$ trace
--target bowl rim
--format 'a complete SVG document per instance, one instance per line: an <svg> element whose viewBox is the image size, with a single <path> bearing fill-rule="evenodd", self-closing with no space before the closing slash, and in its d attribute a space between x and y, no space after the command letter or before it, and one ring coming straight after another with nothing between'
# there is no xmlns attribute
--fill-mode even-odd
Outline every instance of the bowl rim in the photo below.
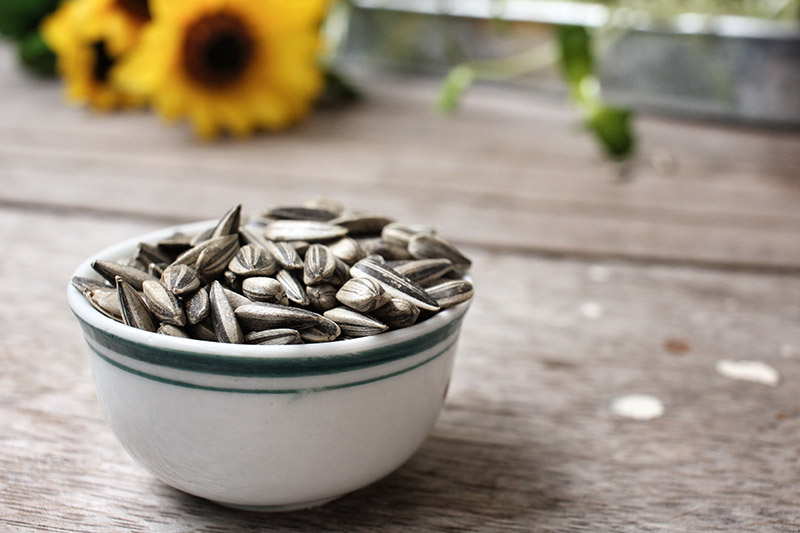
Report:
<svg viewBox="0 0 800 533"><path fill-rule="evenodd" d="M388 356L385 350L407 343L413 343L424 337L434 337L449 326L457 326L470 304L471 300L441 311L424 321L405 328L389 331L373 336L324 343L291 345L262 345L230 344L175 337L137 329L116 321L98 312L72 284L68 284L68 301L71 309L86 331L86 326L106 336L140 348L149 348L180 355L183 362L194 366L203 361L224 361L227 368L239 364L250 367L257 361L277 363L282 366L296 364L304 367L317 366L327 367L328 371L349 370L354 367L397 360L415 355L413 351L394 350ZM158 241L179 232L190 233L201 231L217 223L216 219L176 225L138 235L108 247L94 254L80 264L72 275L101 279L90 266L94 259L115 260L132 254L139 243ZM178 360L175 366L184 366Z"/></svg>

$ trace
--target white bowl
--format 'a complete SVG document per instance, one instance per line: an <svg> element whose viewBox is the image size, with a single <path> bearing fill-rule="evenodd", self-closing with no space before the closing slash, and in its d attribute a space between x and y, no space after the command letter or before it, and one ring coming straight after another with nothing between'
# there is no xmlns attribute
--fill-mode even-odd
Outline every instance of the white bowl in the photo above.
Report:
<svg viewBox="0 0 800 533"><path fill-rule="evenodd" d="M133 458L168 485L227 506L258 510L288 510L317 506L380 479L404 463L425 440L437 418L447 390L461 324L469 302L441 312L416 325L370 337L319 344L276 346L233 345L170 337L128 327L98 313L75 288L68 287L68 301L81 326L90 352L90 362L99 400L113 432ZM121 243L94 255L76 270L75 276L97 277L90 265L93 259L114 260L134 254L138 242L156 242L177 232L199 232L213 221L162 229Z"/></svg>

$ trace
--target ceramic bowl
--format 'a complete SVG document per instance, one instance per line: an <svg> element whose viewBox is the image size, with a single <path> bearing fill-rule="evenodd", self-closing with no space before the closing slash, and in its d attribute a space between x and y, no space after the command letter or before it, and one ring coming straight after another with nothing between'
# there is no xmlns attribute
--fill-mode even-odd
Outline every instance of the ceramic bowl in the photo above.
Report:
<svg viewBox="0 0 800 533"><path fill-rule="evenodd" d="M462 320L469 302L441 312L414 326L370 337L319 344L276 346L232 345L171 337L128 327L98 313L75 288L68 287L68 301L81 326L90 354L90 364L100 403L114 434L133 458L168 485L224 505L255 510L287 510L317 506L380 479L403 464L424 441L434 425L446 395ZM93 259L116 260L133 254L139 242L155 242L177 232L199 232L213 221L169 228L137 237L97 253L75 270L75 276L96 277L89 264Z"/></svg>

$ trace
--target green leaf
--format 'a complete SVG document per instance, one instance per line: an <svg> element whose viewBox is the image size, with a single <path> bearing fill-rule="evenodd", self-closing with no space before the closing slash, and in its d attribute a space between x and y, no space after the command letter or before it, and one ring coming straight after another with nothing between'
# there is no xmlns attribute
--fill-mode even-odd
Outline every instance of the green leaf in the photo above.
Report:
<svg viewBox="0 0 800 533"><path fill-rule="evenodd" d="M321 107L334 107L347 105L359 101L362 96L359 90L340 73L329 67L324 73L325 79L325 87L322 94L317 101L317 105Z"/></svg>
<svg viewBox="0 0 800 533"><path fill-rule="evenodd" d="M632 152L635 142L631 126L631 114L628 110L604 106L597 109L586 121L587 126L595 135L609 156L618 159L624 158Z"/></svg>
<svg viewBox="0 0 800 533"><path fill-rule="evenodd" d="M19 42L19 56L22 63L26 68L35 74L42 76L55 76L56 56L43 40L38 30L30 34Z"/></svg>
<svg viewBox="0 0 800 533"><path fill-rule="evenodd" d="M437 104L439 111L446 114L454 112L462 96L475 80L475 75L474 70L465 65L459 65L451 70L440 88Z"/></svg>
<svg viewBox="0 0 800 533"><path fill-rule="evenodd" d="M594 62L591 49L591 38L586 28L577 26L560 26L557 31L557 38L561 52L561 67L565 79L570 86L577 87L585 77L594 75Z"/></svg>
<svg viewBox="0 0 800 533"><path fill-rule="evenodd" d="M60 0L0 0L0 33L8 37L16 40L20 40L24 38L31 32L35 30L43 18L52 12L58 7Z"/></svg>

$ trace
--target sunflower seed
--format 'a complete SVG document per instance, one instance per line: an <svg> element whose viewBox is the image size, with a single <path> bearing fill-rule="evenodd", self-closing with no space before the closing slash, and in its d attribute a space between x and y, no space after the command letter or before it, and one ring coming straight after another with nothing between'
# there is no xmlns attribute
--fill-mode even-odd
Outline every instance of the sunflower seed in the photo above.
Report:
<svg viewBox="0 0 800 533"><path fill-rule="evenodd" d="M276 219L287 220L326 221L330 220L336 217L337 213L321 208L299 207L289 206L287 207L277 207L267 210L263 215Z"/></svg>
<svg viewBox="0 0 800 533"><path fill-rule="evenodd" d="M439 305L443 309L451 307L468 300L473 296L473 286L469 281L463 280L451 280L431 287L425 290Z"/></svg>
<svg viewBox="0 0 800 533"><path fill-rule="evenodd" d="M282 268L291 270L303 268L305 264L293 246L287 242L283 242L265 241L269 252L275 259Z"/></svg>
<svg viewBox="0 0 800 533"><path fill-rule="evenodd" d="M209 228L194 235L190 240L190 245L193 247L201 243L211 239L215 228Z"/></svg>
<svg viewBox="0 0 800 533"><path fill-rule="evenodd" d="M304 241L315 242L328 240L343 236L347 233L347 229L343 227L324 222L289 220L279 220L267 225L264 230L264 235L268 240L281 241Z"/></svg>
<svg viewBox="0 0 800 533"><path fill-rule="evenodd" d="M315 312L324 312L337 306L338 302L336 298L337 288L331 284L323 283L322 284L306 287L306 293L309 305Z"/></svg>
<svg viewBox="0 0 800 533"><path fill-rule="evenodd" d="M145 280L143 284L144 299L145 303L155 318L161 322L177 326L182 326L186 324L186 319L181 305L174 294L168 290L164 284L159 281Z"/></svg>
<svg viewBox="0 0 800 533"><path fill-rule="evenodd" d="M409 280L390 267L365 259L358 262L349 270L352 277L369 277L379 282L392 297L406 299L413 303L419 308L434 311L440 310L438 304L417 284Z"/></svg>
<svg viewBox="0 0 800 533"><path fill-rule="evenodd" d="M143 262L139 260L136 254L134 255L120 260L117 262L118 264L133 268L142 271L146 271L147 267Z"/></svg>
<svg viewBox="0 0 800 533"><path fill-rule="evenodd" d="M178 264L184 264L194 266L202 252L209 247L220 247L225 243L229 243L231 239L230 235L226 236L223 236L212 239L206 239L192 246L193 247L180 254L172 263L173 265Z"/></svg>
<svg viewBox="0 0 800 533"><path fill-rule="evenodd" d="M203 287L196 291L184 304L184 311L188 324L196 324L202 321L209 316L210 308L210 301L207 288Z"/></svg>
<svg viewBox="0 0 800 533"><path fill-rule="evenodd" d="M241 215L241 205L237 205L232 208L221 218L216 226L212 231L211 238L223 236L232 234L236 234L240 225Z"/></svg>
<svg viewBox="0 0 800 533"><path fill-rule="evenodd" d="M397 329L407 327L413 325L416 321L421 311L412 303L407 300L398 298L393 298L389 303L377 309L372 313L375 318L384 322L391 328Z"/></svg>
<svg viewBox="0 0 800 533"><path fill-rule="evenodd" d="M351 337L361 337L373 335L380 333L388 329L387 325L371 317L356 312L346 307L337 307L324 312L324 317L336 323L340 328L342 333Z"/></svg>
<svg viewBox="0 0 800 533"><path fill-rule="evenodd" d="M117 289L109 287L98 287L84 290L83 293L92 306L104 315L117 321L122 322L122 316Z"/></svg>
<svg viewBox="0 0 800 533"><path fill-rule="evenodd" d="M214 244L207 247L200 253L195 264L195 267L201 279L210 280L215 278L224 272L228 264L238 251L239 247L238 238L238 234L230 234L213 239Z"/></svg>
<svg viewBox="0 0 800 533"><path fill-rule="evenodd" d="M331 252L338 258L350 265L363 258L365 254L356 240L349 237L342 237L342 238L328 245Z"/></svg>
<svg viewBox="0 0 800 533"><path fill-rule="evenodd" d="M392 298L378 281L368 277L362 277L360 278L352 278L345 283L339 290L336 295L337 300L343 304L361 313L369 313L388 303Z"/></svg>
<svg viewBox="0 0 800 533"><path fill-rule="evenodd" d="M174 258L176 256L191 248L191 244L190 244L192 237L181 233L177 233L172 236L157 243L157 245L160 250Z"/></svg>
<svg viewBox="0 0 800 533"><path fill-rule="evenodd" d="M407 248L410 238L418 234L422 234L435 235L435 229L426 226L414 225L408 225L394 222L385 226L381 232L381 238L386 242L400 247Z"/></svg>
<svg viewBox="0 0 800 533"><path fill-rule="evenodd" d="M238 233L239 231L240 240L245 244L253 245L267 250L267 240L262 236L263 228L258 230L248 225L239 226Z"/></svg>
<svg viewBox="0 0 800 533"><path fill-rule="evenodd" d="M326 197L318 197L303 204L303 207L315 209L322 209L336 214L337 216L344 212L345 208L341 203L334 199Z"/></svg>
<svg viewBox="0 0 800 533"><path fill-rule="evenodd" d="M378 264L384 265L388 265L389 264L386 260L385 258L380 255L376 254L370 254L365 257L365 259L369 260Z"/></svg>
<svg viewBox="0 0 800 533"><path fill-rule="evenodd" d="M409 261L394 267L396 271L410 280L422 285L438 279L452 270L452 263L449 259L441 258L435 259L424 259Z"/></svg>
<svg viewBox="0 0 800 533"><path fill-rule="evenodd" d="M263 248L250 244L241 247L228 265L229 270L235 274L243 277L256 276L269 276L275 273L277 269L277 263L269 253Z"/></svg>
<svg viewBox="0 0 800 533"><path fill-rule="evenodd" d="M242 295L227 288L223 288L225 294L234 310L243 305L253 304L254 302Z"/></svg>
<svg viewBox="0 0 800 533"><path fill-rule="evenodd" d="M338 324L324 316L322 322L318 325L301 330L299 334L302 340L309 343L328 342L335 340L341 333L341 330Z"/></svg>
<svg viewBox="0 0 800 533"><path fill-rule="evenodd" d="M313 285L321 283L329 279L334 273L336 269L336 258L327 246L320 244L313 244L309 248L305 256L303 275L303 280L306 285Z"/></svg>
<svg viewBox="0 0 800 533"><path fill-rule="evenodd" d="M166 263L150 263L147 267L147 272L151 275L159 279L163 273L164 269L167 265Z"/></svg>
<svg viewBox="0 0 800 533"><path fill-rule="evenodd" d="M267 303L255 303L247 305L242 305L236 309L235 314L243 326L250 330L259 330L279 328L289 328L298 330L314 326L322 322L322 316L316 313L302 309Z"/></svg>
<svg viewBox="0 0 800 533"><path fill-rule="evenodd" d="M122 319L125 324L140 329L153 332L157 329L150 312L141 296L136 291L132 285L126 281L119 275L115 279Z"/></svg>
<svg viewBox="0 0 800 533"><path fill-rule="evenodd" d="M288 299L288 300L303 306L309 305L309 299L306 292L306 288L302 285L291 271L282 268L276 275L275 277L282 285Z"/></svg>
<svg viewBox="0 0 800 533"><path fill-rule="evenodd" d="M148 280L155 280L158 279L148 273L137 268L107 261L97 260L91 263L93 269L106 279L112 283L116 283L116 277L120 277L129 284L136 290L141 290L143 281Z"/></svg>
<svg viewBox="0 0 800 533"><path fill-rule="evenodd" d="M267 277L251 277L243 280L242 287L242 291L245 297L257 302L261 302L274 303L284 305L288 305L288 299L282 284L275 279Z"/></svg>
<svg viewBox="0 0 800 533"><path fill-rule="evenodd" d="M238 276L229 270L226 270L223 274L223 282L225 287L237 292L241 292L242 288L242 284L243 278L238 277Z"/></svg>
<svg viewBox="0 0 800 533"><path fill-rule="evenodd" d="M365 250L368 255L378 255L387 260L405 260L410 258L411 256L406 248L395 244L390 243L381 239L369 241L368 246Z"/></svg>
<svg viewBox="0 0 800 533"><path fill-rule="evenodd" d="M237 320L235 313L225 294L222 286L218 281L214 281L211 285L210 294L210 312L216 337L219 342L237 344L242 342L243 336L241 328Z"/></svg>
<svg viewBox="0 0 800 533"><path fill-rule="evenodd" d="M207 321L196 324L187 326L187 331L193 339L213 342L217 342L217 338L212 326Z"/></svg>
<svg viewBox="0 0 800 533"><path fill-rule="evenodd" d="M143 242L138 244L137 259L145 265L152 263L164 263L169 264L174 259L154 245Z"/></svg>
<svg viewBox="0 0 800 533"><path fill-rule="evenodd" d="M184 264L174 264L165 268L161 276L161 281L171 292L177 296L185 295L197 290L201 283L197 271L193 268Z"/></svg>
<svg viewBox="0 0 800 533"><path fill-rule="evenodd" d="M302 343L298 331L286 328L280 329L273 329L258 331L247 333L244 337L244 342L247 344L270 345L279 345L298 344Z"/></svg>
<svg viewBox="0 0 800 533"><path fill-rule="evenodd" d="M173 325L169 324L161 324L157 331L157 333L170 336L182 338L190 338L188 334L181 329Z"/></svg>
<svg viewBox="0 0 800 533"><path fill-rule="evenodd" d="M94 279L76 276L71 279L72 286L76 288L79 292L83 293L87 290L94 289L110 289L111 287L104 283Z"/></svg>
<svg viewBox="0 0 800 533"><path fill-rule="evenodd" d="M351 235L379 234L384 226L385 226L393 221L386 217L375 215L353 213L349 213L341 216L329 221L330 224L340 226L346 228Z"/></svg>
<svg viewBox="0 0 800 533"><path fill-rule="evenodd" d="M412 257L418 259L441 258L446 258L452 261L454 269L461 270L465 270L471 266L471 261L460 252L453 245L441 238L434 236L422 234L418 234L411 238L408 245L408 250Z"/></svg>
<svg viewBox="0 0 800 533"><path fill-rule="evenodd" d="M326 281L329 283L337 287L341 287L350 277L349 270L350 266L339 258L335 258L336 268L334 274Z"/></svg>

